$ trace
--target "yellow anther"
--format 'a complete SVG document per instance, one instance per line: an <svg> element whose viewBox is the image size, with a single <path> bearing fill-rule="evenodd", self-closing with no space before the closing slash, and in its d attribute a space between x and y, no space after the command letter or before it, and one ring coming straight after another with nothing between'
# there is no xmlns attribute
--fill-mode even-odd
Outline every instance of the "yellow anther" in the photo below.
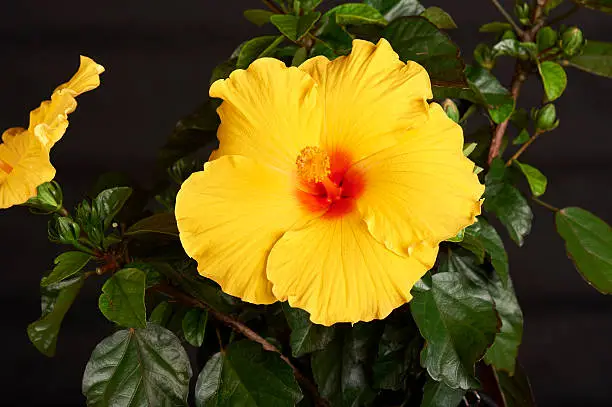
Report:
<svg viewBox="0 0 612 407"><path fill-rule="evenodd" d="M317 147L309 146L302 149L296 160L297 172L299 177L308 182L323 182L330 174L330 159L327 153L319 148Z"/></svg>

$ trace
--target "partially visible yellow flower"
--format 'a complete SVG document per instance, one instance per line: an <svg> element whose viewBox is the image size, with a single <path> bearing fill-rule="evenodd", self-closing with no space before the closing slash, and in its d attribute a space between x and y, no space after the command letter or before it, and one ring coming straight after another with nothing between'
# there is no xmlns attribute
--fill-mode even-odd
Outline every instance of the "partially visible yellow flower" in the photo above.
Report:
<svg viewBox="0 0 612 407"><path fill-rule="evenodd" d="M30 121L28 129L18 128L12 128L4 132L0 146L0 210L15 205L22 204L36 195L36 188L41 184L52 180L55 175L55 170L49 160L49 150L64 134L68 125L68 115L74 111L77 105L75 97L82 93L95 88L100 84L99 75L104 71L103 67L87 57L81 56L79 69L70 81L59 86L53 93L50 100L43 101L39 107L30 113Z"/></svg>
<svg viewBox="0 0 612 407"><path fill-rule="evenodd" d="M426 102L433 97L428 74L418 63L401 61L384 38L377 45L355 39L351 54L332 61L318 56L295 68L271 58L258 59L246 70L235 70L228 79L213 83L209 95L224 99L218 111L222 122L217 133L221 145L201 172L194 173L182 186L176 202L176 215L182 244L188 255L197 260L199 272L219 283L224 291L249 302L265 304L280 300L310 312L312 322L328 325L338 322L357 322L386 317L393 309L411 300L411 287L434 265L440 242L453 236L476 220L484 187L473 173L474 164L462 154L463 140L462 128L449 119L439 105Z"/></svg>

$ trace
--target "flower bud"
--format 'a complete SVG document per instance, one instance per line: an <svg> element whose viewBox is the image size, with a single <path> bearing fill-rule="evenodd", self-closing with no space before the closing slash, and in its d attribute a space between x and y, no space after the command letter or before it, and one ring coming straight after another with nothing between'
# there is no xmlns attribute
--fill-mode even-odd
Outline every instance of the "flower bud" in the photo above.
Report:
<svg viewBox="0 0 612 407"><path fill-rule="evenodd" d="M556 109L554 104L549 103L537 111L535 115L535 122L537 131L543 132L550 131L554 129L558 126L559 122L556 116Z"/></svg>
<svg viewBox="0 0 612 407"><path fill-rule="evenodd" d="M442 104L442 106L448 117L454 121L456 123L458 123L460 118L460 114L457 105L450 99L445 99Z"/></svg>
<svg viewBox="0 0 612 407"><path fill-rule="evenodd" d="M479 65L488 70L493 69L495 62L493 57L491 48L486 44L481 43L475 48L474 52L474 56L475 60Z"/></svg>
<svg viewBox="0 0 612 407"><path fill-rule="evenodd" d="M519 4L518 1L515 7L515 12L519 20L522 24L527 25L530 23L530 8L528 3Z"/></svg>
<svg viewBox="0 0 612 407"><path fill-rule="evenodd" d="M580 50L584 43L584 37L582 31L578 28L576 26L567 28L562 34L561 37L561 47L566 55L571 56L577 54Z"/></svg>
<svg viewBox="0 0 612 407"><path fill-rule="evenodd" d="M25 204L27 206L46 214L56 212L62 208L63 200L63 194L61 188L57 182L51 181L40 185L37 189L37 195L29 199Z"/></svg>
<svg viewBox="0 0 612 407"><path fill-rule="evenodd" d="M61 217L56 215L54 219L50 220L48 226L48 236L50 241L65 244L71 244L78 241L80 234L80 226L69 217Z"/></svg>

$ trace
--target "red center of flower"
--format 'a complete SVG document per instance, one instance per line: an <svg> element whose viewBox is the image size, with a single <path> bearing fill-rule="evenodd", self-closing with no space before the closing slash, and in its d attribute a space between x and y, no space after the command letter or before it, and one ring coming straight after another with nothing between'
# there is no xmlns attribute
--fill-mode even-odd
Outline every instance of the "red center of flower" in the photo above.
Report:
<svg viewBox="0 0 612 407"><path fill-rule="evenodd" d="M6 162L0 159L0 171L7 173L5 174L9 174L12 172L13 168L13 167Z"/></svg>
<svg viewBox="0 0 612 407"><path fill-rule="evenodd" d="M363 189L363 177L357 171L349 171L351 160L348 154L339 151L329 154L318 147L308 146L301 151L296 160L298 179L297 195L300 201L310 210L314 212L325 211L325 217L335 217L344 215L354 209L356 199L361 193Z"/></svg>

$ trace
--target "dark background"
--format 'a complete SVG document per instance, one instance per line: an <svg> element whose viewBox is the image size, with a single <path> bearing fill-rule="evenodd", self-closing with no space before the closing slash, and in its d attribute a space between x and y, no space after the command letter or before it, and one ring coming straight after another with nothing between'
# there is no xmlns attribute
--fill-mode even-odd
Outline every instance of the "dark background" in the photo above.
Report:
<svg viewBox="0 0 612 407"><path fill-rule="evenodd" d="M242 16L242 10L261 6L257 0L106 1L102 2L67 0L0 1L0 86L1 92L0 129L27 125L28 113L76 70L79 52L88 55L106 67L101 88L80 97L78 110L71 116L68 133L53 150L52 157L69 208L83 196L101 172L121 170L145 183L151 176L157 149L162 145L177 119L193 110L206 96L211 69L227 57L240 42L267 31L250 24ZM540 406L604 406L612 401L610 367L612 363L612 301L585 284L566 257L562 241L554 232L553 216L536 205L533 231L522 249L507 241L515 286L525 314L525 333L519 356L530 376ZM39 317L39 278L51 265L58 248L46 240L46 218L33 216L21 207L0 212L0 232L2 337L0 380L2 390L1 405L85 405L79 388L83 369L94 346L112 330L110 324L96 311L99 286L90 281L65 319L54 360L40 355L27 339L26 325ZM612 223L610 104L612 81L571 69L568 89L557 104L561 126L537 142L523 158L549 176L550 184L544 199L557 206L581 206ZM488 0L422 0L426 6L437 5L451 13L460 28L450 34L461 47L468 62L476 42L487 38L476 29L485 22L502 19ZM568 20L583 27L586 38L612 41L611 16L583 9ZM524 87L521 103L533 105L542 97L538 82L531 80ZM510 70L503 70L502 81L507 84ZM503 1L508 8L514 3Z"/></svg>

